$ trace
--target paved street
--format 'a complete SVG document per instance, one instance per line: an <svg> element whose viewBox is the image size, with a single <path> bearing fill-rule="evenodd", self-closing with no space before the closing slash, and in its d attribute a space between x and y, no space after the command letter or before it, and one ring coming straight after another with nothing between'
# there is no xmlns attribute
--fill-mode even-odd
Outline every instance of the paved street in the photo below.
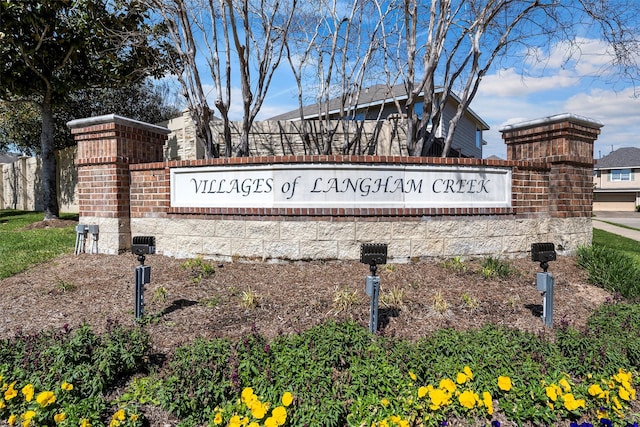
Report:
<svg viewBox="0 0 640 427"><path fill-rule="evenodd" d="M640 212L623 212L595 211L593 219L593 227L609 232L640 241ZM632 230L625 228L616 226L608 223L613 223L622 225L628 227L636 228L638 230Z"/></svg>

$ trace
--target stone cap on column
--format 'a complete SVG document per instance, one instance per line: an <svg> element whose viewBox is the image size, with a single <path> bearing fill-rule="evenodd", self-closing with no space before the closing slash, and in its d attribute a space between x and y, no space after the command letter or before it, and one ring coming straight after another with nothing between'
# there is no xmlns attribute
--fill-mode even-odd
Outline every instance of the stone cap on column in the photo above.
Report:
<svg viewBox="0 0 640 427"><path fill-rule="evenodd" d="M511 132L517 130L524 130L537 127L546 126L561 122L569 122L582 125L588 127L599 129L605 125L601 122L571 113L564 113L545 117L506 125L498 130L502 133Z"/></svg>
<svg viewBox="0 0 640 427"><path fill-rule="evenodd" d="M170 130L164 127L131 119L114 114L106 115L74 120L67 123L78 145L76 165L107 164L113 164L117 163L130 164L163 161L163 146L168 137Z"/></svg>
<svg viewBox="0 0 640 427"><path fill-rule="evenodd" d="M106 115L77 119L67 122L67 126L71 129L85 128L110 123L112 123L129 126L145 129L150 131L168 135L171 132L168 128L128 118L114 114Z"/></svg>

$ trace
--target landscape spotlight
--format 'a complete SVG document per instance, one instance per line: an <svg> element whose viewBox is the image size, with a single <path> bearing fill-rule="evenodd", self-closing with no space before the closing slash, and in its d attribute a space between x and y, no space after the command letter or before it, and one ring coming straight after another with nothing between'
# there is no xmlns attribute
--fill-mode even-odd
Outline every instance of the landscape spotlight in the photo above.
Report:
<svg viewBox="0 0 640 427"><path fill-rule="evenodd" d="M361 244L361 250L360 263L370 264L370 269L373 275L376 275L377 265L380 264L385 264L387 260L387 244L366 243Z"/></svg>
<svg viewBox="0 0 640 427"><path fill-rule="evenodd" d="M533 243L531 246L531 251L532 261L540 262L540 265L544 272L546 272L548 268L548 261L556 261L556 256L555 245L552 243Z"/></svg>

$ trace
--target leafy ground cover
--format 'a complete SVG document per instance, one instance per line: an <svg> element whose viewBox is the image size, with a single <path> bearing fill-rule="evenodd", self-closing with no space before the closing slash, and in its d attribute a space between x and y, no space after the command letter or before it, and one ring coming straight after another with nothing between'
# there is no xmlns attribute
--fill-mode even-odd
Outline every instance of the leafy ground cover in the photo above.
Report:
<svg viewBox="0 0 640 427"><path fill-rule="evenodd" d="M152 281L146 291L145 319L133 322L133 270L137 262L132 255L62 255L2 280L0 334L1 418L17 425L120 425L124 426L223 425L307 425L312 426L375 425L523 426L544 425L633 425L640 415L635 393L640 355L640 311L631 294L626 298L590 284L588 272L576 266L578 258L561 257L549 267L556 278L554 329L545 329L539 317L541 298L533 283L540 266L528 260L461 259L390 265L381 268L381 328L375 336L367 332L369 302L363 290L368 267L353 263L322 262L281 264L213 263L201 259L177 260L151 255Z"/></svg>

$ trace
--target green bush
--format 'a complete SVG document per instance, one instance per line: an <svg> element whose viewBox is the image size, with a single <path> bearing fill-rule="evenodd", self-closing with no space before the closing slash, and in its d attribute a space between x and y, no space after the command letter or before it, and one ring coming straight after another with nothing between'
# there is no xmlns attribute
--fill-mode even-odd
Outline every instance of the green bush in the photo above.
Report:
<svg viewBox="0 0 640 427"><path fill-rule="evenodd" d="M0 382L5 392L11 383L22 394L9 401L4 394L6 405L0 408L1 419L31 410L37 425L53 425L53 417L64 413L67 425L80 425L83 419L96 426L112 410L105 397L122 381L145 366L149 348L148 335L138 328L126 328L112 323L102 335L96 335L87 325L74 329L65 328L57 331L47 331L31 335L20 334L13 338L0 341L0 375L4 380ZM23 398L24 387L31 387L36 394L44 391L56 397L50 406L42 407ZM132 419L128 426L137 426L143 419L132 405L123 409Z"/></svg>
<svg viewBox="0 0 640 427"><path fill-rule="evenodd" d="M631 300L637 300L640 296L640 270L634 258L622 252L607 247L597 246L580 246L577 251L577 259L578 265L586 270L588 274L588 280L595 285L610 291L620 293L622 296Z"/></svg>
<svg viewBox="0 0 640 427"><path fill-rule="evenodd" d="M214 340L204 340L200 339L177 349L166 365L161 375L164 385L159 392L158 398L162 407L173 413L177 416L195 424L204 422L216 406L232 398L235 390L231 382L231 372L229 368L231 352L231 343L227 340L220 339Z"/></svg>

